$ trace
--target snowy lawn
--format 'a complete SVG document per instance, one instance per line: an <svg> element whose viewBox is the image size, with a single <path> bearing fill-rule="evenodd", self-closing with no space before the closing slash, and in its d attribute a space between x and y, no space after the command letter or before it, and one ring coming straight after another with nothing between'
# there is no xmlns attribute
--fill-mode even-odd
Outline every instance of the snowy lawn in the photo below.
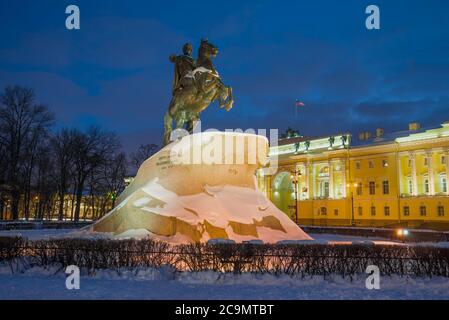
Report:
<svg viewBox="0 0 449 320"><path fill-rule="evenodd" d="M209 272L197 273L176 273L168 269L157 270L149 269L117 272L109 270L99 271L94 275L81 275L81 290L67 290L65 286L66 275L52 266L48 269L37 267L12 274L8 265L0 263L0 300L11 299L226 299L362 299L449 299L449 278L438 277L426 278L387 276L381 278L380 290L369 290L365 288L366 275L360 275L351 280L340 276L322 277L292 278L286 275L279 276L246 274L238 275ZM40 230L25 230L1 231L0 236L9 236L20 235L32 240L67 237L75 230L42 229ZM318 242L351 242L370 241L381 244L402 244L386 239L326 234L310 234ZM447 246L447 242L432 245Z"/></svg>
<svg viewBox="0 0 449 320"><path fill-rule="evenodd" d="M93 235L86 234L84 235L78 233L76 229L33 229L31 230L4 230L0 231L0 237L5 236L21 236L30 240L41 240L55 238L65 238L69 237L82 238L109 238L110 236L106 234L97 233ZM364 237L347 235L329 234L318 234L308 233L314 240L307 243L346 243L353 242L357 243L371 241L378 244L404 245L403 243L395 240L377 237ZM407 243L407 245L418 245L429 246L427 245L442 247L449 247L449 242L440 242L436 243L430 242L423 242L419 243Z"/></svg>
<svg viewBox="0 0 449 320"><path fill-rule="evenodd" d="M30 230L6 230L0 231L0 236L21 236L29 239L30 240L40 240L52 238L56 238L73 237L76 233L77 229L32 229ZM370 237L372 238L345 235L327 234L308 234L313 238L315 242L326 242L330 241L332 242L367 241L365 240L398 243L387 239L376 237ZM94 237L101 238L107 238L109 234L95 234L94 236L90 235L84 236L90 238ZM78 233L75 237L81 237Z"/></svg>
<svg viewBox="0 0 449 320"><path fill-rule="evenodd" d="M0 271L0 299L156 299L235 299L239 300L252 299L432 299L449 299L449 278L417 278L393 276L394 277L381 277L380 290L369 290L365 288L365 275L357 276L352 282L339 276L325 279L316 276L312 278L300 279L287 276L258 275L246 274L241 275L219 274L212 272L175 274L166 270L159 271L155 270L123 271L120 275L112 271L101 271L93 276L81 276L80 290L66 290L65 285L65 274L54 269L32 268L21 274L11 274L6 266L1 266Z"/></svg>

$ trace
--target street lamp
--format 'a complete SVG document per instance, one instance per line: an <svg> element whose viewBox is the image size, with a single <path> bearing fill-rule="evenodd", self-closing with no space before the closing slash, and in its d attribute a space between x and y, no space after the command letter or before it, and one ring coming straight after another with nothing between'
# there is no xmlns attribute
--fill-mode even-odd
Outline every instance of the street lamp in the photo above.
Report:
<svg viewBox="0 0 449 320"><path fill-rule="evenodd" d="M299 177L301 174L302 173L298 170L296 169L292 171L290 177L294 185L295 199L295 221L297 225L298 223L298 189Z"/></svg>
<svg viewBox="0 0 449 320"><path fill-rule="evenodd" d="M409 231L406 229L398 229L396 232L397 235L399 239L403 242L405 242L405 238L409 235Z"/></svg>
<svg viewBox="0 0 449 320"><path fill-rule="evenodd" d="M357 188L358 187L358 183L348 183L347 186L351 193L351 214L352 212L351 221L351 225L354 226L355 226L355 222L354 207L354 192L353 188Z"/></svg>
<svg viewBox="0 0 449 320"><path fill-rule="evenodd" d="M37 220L38 218L38 211L39 197L40 196L36 195L33 200L34 204L34 219Z"/></svg>

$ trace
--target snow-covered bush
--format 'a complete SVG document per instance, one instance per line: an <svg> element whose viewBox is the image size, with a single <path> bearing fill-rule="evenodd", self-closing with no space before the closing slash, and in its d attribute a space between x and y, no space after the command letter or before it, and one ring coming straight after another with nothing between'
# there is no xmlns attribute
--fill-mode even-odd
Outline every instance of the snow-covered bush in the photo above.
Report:
<svg viewBox="0 0 449 320"><path fill-rule="evenodd" d="M21 261L31 266L59 266L76 265L88 272L104 269L122 270L124 268L158 268L169 265L179 271L211 271L241 273L249 272L253 273L286 274L300 276L337 274L347 276L364 273L368 265L377 265L383 274L390 275L449 276L449 249L432 246L397 246L366 243L335 245L315 243L291 244L255 244L251 243L239 244L215 243L205 244L173 245L163 242L148 240L70 239L71 238L30 241L18 237L10 238L0 238L0 262L16 265Z"/></svg>

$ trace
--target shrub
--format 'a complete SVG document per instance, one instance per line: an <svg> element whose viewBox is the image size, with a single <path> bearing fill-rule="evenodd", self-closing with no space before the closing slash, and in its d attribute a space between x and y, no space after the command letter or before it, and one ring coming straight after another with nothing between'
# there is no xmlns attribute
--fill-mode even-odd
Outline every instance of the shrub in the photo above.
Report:
<svg viewBox="0 0 449 320"><path fill-rule="evenodd" d="M209 271L241 273L245 272L295 275L301 276L338 274L351 277L356 274L364 273L368 265L377 265L383 275L393 275L441 276L449 277L449 249L430 246L401 246L364 244L342 245L316 244L311 243L274 245L266 244L199 244L173 245L163 242L148 240L125 240L57 239L33 241L27 241L19 237L12 238L2 237L0 241L0 261L9 263L13 271L20 261L25 261L29 265L46 266L57 265L62 268L72 264L92 272L99 269L144 268L148 267L159 268L167 264L181 271Z"/></svg>

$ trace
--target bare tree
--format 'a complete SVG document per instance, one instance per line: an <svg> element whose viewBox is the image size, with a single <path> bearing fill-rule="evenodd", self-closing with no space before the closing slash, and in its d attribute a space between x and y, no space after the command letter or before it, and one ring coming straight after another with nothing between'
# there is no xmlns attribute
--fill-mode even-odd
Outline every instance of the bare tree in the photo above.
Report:
<svg viewBox="0 0 449 320"><path fill-rule="evenodd" d="M76 205L74 213L74 220L78 221L80 217L80 212L82 197L85 190L86 179L97 170L120 145L118 138L114 133L107 132L97 127L92 127L85 133L79 131L75 133L73 142L74 160L74 167L75 171L74 178L76 187L75 189Z"/></svg>
<svg viewBox="0 0 449 320"><path fill-rule="evenodd" d="M88 199L89 205L92 211L92 218L96 219L104 215L109 209L114 207L117 196L124 188L124 179L126 175L127 165L126 155L122 152L117 154L112 154L93 172L91 174L88 179L89 191L89 197Z"/></svg>
<svg viewBox="0 0 449 320"><path fill-rule="evenodd" d="M122 152L112 158L109 165L105 166L104 176L108 188L108 192L110 195L112 208L115 207L115 201L119 193L123 190L125 186L125 182L124 180L126 175L127 167L127 162L125 153Z"/></svg>
<svg viewBox="0 0 449 320"><path fill-rule="evenodd" d="M19 219L19 203L21 194L24 189L29 196L30 175L34 165L34 159L36 152L36 147L49 128L53 123L53 114L49 112L45 106L35 104L35 96L32 90L18 86L8 86L0 97L0 140L5 150L4 157L5 184L9 187L12 200L12 205L11 209L13 219Z"/></svg>
<svg viewBox="0 0 449 320"><path fill-rule="evenodd" d="M52 153L54 158L55 171L55 178L58 189L58 220L63 220L64 214L64 209L65 195L70 184L72 168L74 160L74 139L78 132L73 129L63 128L51 138L50 144L52 149Z"/></svg>
<svg viewBox="0 0 449 320"><path fill-rule="evenodd" d="M139 146L139 147L136 151L131 153L130 155L130 159L131 165L137 169L140 167L143 162L155 153L158 149L158 145L154 144L143 144Z"/></svg>
<svg viewBox="0 0 449 320"><path fill-rule="evenodd" d="M5 196L8 191L7 189L7 185L5 183L7 167L6 157L2 156L0 156L0 220L1 220L5 219L4 215L5 203L6 197ZM0 137L0 155L4 155L6 153L6 149L1 136Z"/></svg>
<svg viewBox="0 0 449 320"><path fill-rule="evenodd" d="M35 220L42 220L46 212L51 215L52 211L54 196L58 190L58 186L54 177L55 175L55 160L51 149L48 144L43 144L39 146L36 159L36 169L34 175L34 190L35 196L32 200Z"/></svg>
<svg viewBox="0 0 449 320"><path fill-rule="evenodd" d="M35 97L32 89L8 86L0 96L0 219L4 218L5 200L11 201L11 214L13 219L18 219L22 212L27 219L33 214L35 219L51 218L54 212L61 221L68 212L75 221L80 219L83 200L90 202L94 218L105 213L106 209L115 205L115 198L124 186L124 177L126 173L126 155L120 152L120 144L116 135L95 126L86 131L65 128L50 136L50 128L53 123L53 116L45 106L35 104ZM147 158L157 146L141 147L141 157ZM72 196L72 208L65 204L68 196ZM85 203L83 218L85 218L89 209L89 203Z"/></svg>

